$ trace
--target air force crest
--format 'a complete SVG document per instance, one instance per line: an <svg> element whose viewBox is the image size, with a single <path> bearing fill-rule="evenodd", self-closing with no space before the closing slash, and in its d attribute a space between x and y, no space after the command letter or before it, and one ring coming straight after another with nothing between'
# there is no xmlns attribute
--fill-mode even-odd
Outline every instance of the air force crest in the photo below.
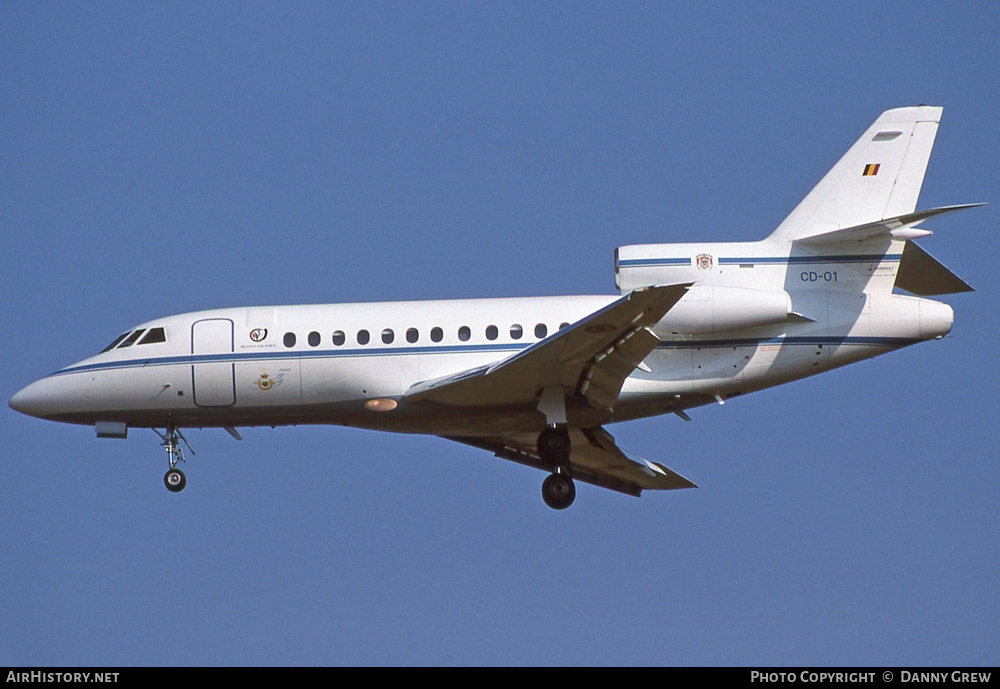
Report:
<svg viewBox="0 0 1000 689"><path fill-rule="evenodd" d="M279 386L283 381L284 375L284 371L279 372L276 376L272 376L269 371L262 369L261 368L258 379L254 383L254 384L258 390L266 392Z"/></svg>
<svg viewBox="0 0 1000 689"><path fill-rule="evenodd" d="M708 254L703 253L695 256L695 261L696 265L699 270L710 270L713 266L713 257Z"/></svg>

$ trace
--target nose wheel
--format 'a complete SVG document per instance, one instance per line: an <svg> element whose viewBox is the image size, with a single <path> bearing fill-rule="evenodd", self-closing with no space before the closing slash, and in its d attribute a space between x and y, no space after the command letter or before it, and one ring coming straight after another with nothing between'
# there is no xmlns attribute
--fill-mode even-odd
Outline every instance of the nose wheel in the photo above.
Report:
<svg viewBox="0 0 1000 689"><path fill-rule="evenodd" d="M195 453L184 437L176 427L168 426L162 434L157 429L153 429L162 439L161 445L165 450L168 456L169 468L164 477L164 484L169 491L175 493L182 491L186 485L186 476L180 469L176 468L177 463L186 461L183 449L180 444L181 440L194 455Z"/></svg>
<svg viewBox="0 0 1000 689"><path fill-rule="evenodd" d="M186 485L186 476L181 470L174 468L170 468L164 476L164 482L167 489L172 492L180 492Z"/></svg>

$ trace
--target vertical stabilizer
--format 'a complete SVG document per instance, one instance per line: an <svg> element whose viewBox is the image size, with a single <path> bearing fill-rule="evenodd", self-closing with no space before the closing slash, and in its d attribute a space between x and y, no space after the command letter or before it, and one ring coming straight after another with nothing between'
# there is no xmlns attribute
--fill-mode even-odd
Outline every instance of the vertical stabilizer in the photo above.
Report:
<svg viewBox="0 0 1000 689"><path fill-rule="evenodd" d="M942 112L941 107L919 106L889 110L883 113L778 227L770 237L775 240L788 241L912 213L915 208Z"/></svg>

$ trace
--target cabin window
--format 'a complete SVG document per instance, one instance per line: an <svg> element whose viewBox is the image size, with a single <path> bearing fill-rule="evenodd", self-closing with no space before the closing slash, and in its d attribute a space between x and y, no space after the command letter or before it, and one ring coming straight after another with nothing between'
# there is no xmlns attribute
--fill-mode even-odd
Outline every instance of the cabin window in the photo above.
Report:
<svg viewBox="0 0 1000 689"><path fill-rule="evenodd" d="M283 343L285 347L290 348L295 346L297 339L295 333L291 332L285 332L283 339Z"/></svg>
<svg viewBox="0 0 1000 689"><path fill-rule="evenodd" d="M519 340L523 335L523 331L522 326L518 324L515 324L510 327L510 334L511 338L515 340Z"/></svg>
<svg viewBox="0 0 1000 689"><path fill-rule="evenodd" d="M138 343L140 345L152 344L157 343L161 343L166 341L164 328L158 327L149 330Z"/></svg>
<svg viewBox="0 0 1000 689"><path fill-rule="evenodd" d="M384 329L381 334L381 339L384 344L391 344L394 340L394 331L391 329Z"/></svg>
<svg viewBox="0 0 1000 689"><path fill-rule="evenodd" d="M345 343L346 339L345 332L338 330L333 332L332 338L333 344L337 346L341 346Z"/></svg>
<svg viewBox="0 0 1000 689"><path fill-rule="evenodd" d="M417 342L419 338L419 331L415 328L409 328L406 332L406 338L407 342L412 344Z"/></svg>
<svg viewBox="0 0 1000 689"><path fill-rule="evenodd" d="M367 345L370 340L370 333L366 330L363 329L358 332L357 337L357 342L362 345Z"/></svg>
<svg viewBox="0 0 1000 689"><path fill-rule="evenodd" d="M441 342L443 338L443 330L439 327L434 327L431 331L430 336L433 342Z"/></svg>
<svg viewBox="0 0 1000 689"><path fill-rule="evenodd" d="M493 325L489 325L486 329L485 333L488 340L492 341L498 339L498 330L497 326Z"/></svg>
<svg viewBox="0 0 1000 689"><path fill-rule="evenodd" d="M104 353L113 349L120 343L129 335L131 331L119 335L113 342L111 342L108 346L101 350L101 353Z"/></svg>
<svg viewBox="0 0 1000 689"><path fill-rule="evenodd" d="M534 333L537 338L542 339L546 337L547 333L547 325L540 323L534 327Z"/></svg>
<svg viewBox="0 0 1000 689"><path fill-rule="evenodd" d="M136 342L136 340L145 332L144 328L139 330L137 330L127 337L117 348L124 348L129 347Z"/></svg>
<svg viewBox="0 0 1000 689"><path fill-rule="evenodd" d="M561 331L569 326L569 323L565 322L562 323L561 322L558 329Z"/></svg>
<svg viewBox="0 0 1000 689"><path fill-rule="evenodd" d="M321 337L319 333L315 331L309 333L308 338L308 343L311 347L315 347L319 345L321 341Z"/></svg>
<svg viewBox="0 0 1000 689"><path fill-rule="evenodd" d="M458 331L458 336L459 340L463 341L468 341L471 336L471 329L467 326L461 326Z"/></svg>

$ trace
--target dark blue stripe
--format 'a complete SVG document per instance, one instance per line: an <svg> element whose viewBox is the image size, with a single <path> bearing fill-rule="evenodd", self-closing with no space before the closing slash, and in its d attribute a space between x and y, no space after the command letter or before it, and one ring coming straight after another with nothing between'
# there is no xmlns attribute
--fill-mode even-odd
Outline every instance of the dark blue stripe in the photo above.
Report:
<svg viewBox="0 0 1000 689"><path fill-rule="evenodd" d="M104 362L68 367L51 375L58 375L90 371L139 368L170 365L189 365L203 363L232 363L294 359L315 359L457 353L466 354L486 352L517 352L533 344L502 343L497 344L453 345L406 347L380 347L360 349L294 350L281 351L275 350L204 355L184 355L154 358ZM792 337L748 338L717 340L669 341L658 344L656 349L682 349L739 346L754 346L764 344L793 345L846 345L892 347L903 347L923 341L916 338L853 336L796 336Z"/></svg>
<svg viewBox="0 0 1000 689"><path fill-rule="evenodd" d="M716 260L721 265L749 264L776 265L828 264L867 263L887 261L895 262L901 260L902 254L850 254L846 255L788 256L762 257L720 257ZM645 258L643 259L624 259L619 261L619 267L649 267L672 266L691 266L691 258Z"/></svg>
<svg viewBox="0 0 1000 689"><path fill-rule="evenodd" d="M250 352L228 352L224 354L183 354L179 356L168 356L145 359L131 359L124 361L107 361L79 366L72 366L56 371L53 375L120 368L144 368L148 366L169 366L173 364L193 364L236 363L250 361L272 361L286 359L334 359L364 356L393 356L407 354L470 354L478 352L517 352L534 343L529 342L524 344L513 343L464 345L448 345L416 347L374 347L367 349L273 350Z"/></svg>
<svg viewBox="0 0 1000 689"><path fill-rule="evenodd" d="M845 263L868 263L886 261L899 261L903 254L858 254L854 255L795 256L779 257L737 257L733 258L721 257L718 260L720 264L756 264L779 265L825 264L830 263L840 264Z"/></svg>
<svg viewBox="0 0 1000 689"><path fill-rule="evenodd" d="M640 267L663 266L690 266L692 262L690 258L650 258L648 259L629 259L619 260L619 267Z"/></svg>
<svg viewBox="0 0 1000 689"><path fill-rule="evenodd" d="M504 343L500 344L453 345L410 347L379 347L360 349L290 350L274 350L195 355L191 354L144 359L109 361L69 367L57 371L54 375L80 372L121 368L136 368L180 364L215 363L232 363L269 360L341 358L452 353L471 353L501 351L519 351L531 344Z"/></svg>
<svg viewBox="0 0 1000 689"><path fill-rule="evenodd" d="M862 336L795 336L794 337L744 338L719 340L677 341L660 342L656 349L683 349L740 346L751 346L775 344L780 345L845 345L891 347L903 347L924 341L916 338Z"/></svg>

